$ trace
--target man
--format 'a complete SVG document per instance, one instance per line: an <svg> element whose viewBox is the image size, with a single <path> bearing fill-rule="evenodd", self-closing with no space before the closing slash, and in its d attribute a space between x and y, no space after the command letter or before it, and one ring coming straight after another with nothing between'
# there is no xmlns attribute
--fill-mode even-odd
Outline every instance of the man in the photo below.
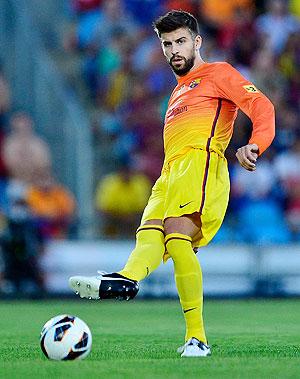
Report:
<svg viewBox="0 0 300 379"><path fill-rule="evenodd" d="M117 273L107 274L96 277L83 277L79 276L70 278L70 287L82 297L102 299L107 298L118 298L129 299L134 297L138 290L138 282L147 276L158 267L162 259L166 261L170 256L173 260L176 284L186 323L185 345L178 350L183 357L199 357L211 355L211 351L207 343L202 316L203 297L201 269L194 249L205 245L213 238L220 226L224 217L229 197L229 180L226 160L223 154L230 141L238 108L245 112L253 122L253 132L248 144L238 149L236 155L242 167L250 171L256 170L256 160L271 143L274 137L274 109L271 103L256 87L241 76L233 67L226 63L205 63L199 53L202 40L198 32L197 20L190 14L182 11L171 11L157 20L154 25L157 34L160 39L163 52L178 81L169 101L165 119L164 133L165 159L161 175L154 186L148 204L145 209L137 235L136 245L123 270Z"/></svg>
<svg viewBox="0 0 300 379"><path fill-rule="evenodd" d="M36 172L42 170L47 170L52 165L50 151L48 146L34 131L33 121L29 115L24 112L17 112L12 117L10 123L11 131L4 140L3 145L3 160L10 177L25 183L31 183Z"/></svg>
<svg viewBox="0 0 300 379"><path fill-rule="evenodd" d="M133 232L139 224L141 213L147 203L151 189L151 184L147 177L141 173L137 172L128 156L124 156L120 158L118 171L107 175L102 178L97 186L96 197L96 208L99 212L99 215L102 220L104 236L112 238L118 238L122 237L128 238Z"/></svg>

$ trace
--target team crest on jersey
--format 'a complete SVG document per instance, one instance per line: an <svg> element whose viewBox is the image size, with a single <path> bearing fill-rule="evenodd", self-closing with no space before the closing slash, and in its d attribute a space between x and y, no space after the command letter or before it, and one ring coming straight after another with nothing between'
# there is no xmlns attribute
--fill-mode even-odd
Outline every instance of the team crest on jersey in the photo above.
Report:
<svg viewBox="0 0 300 379"><path fill-rule="evenodd" d="M248 92L251 93L259 93L259 90L252 84L250 85L246 85L242 87Z"/></svg>
<svg viewBox="0 0 300 379"><path fill-rule="evenodd" d="M201 78L199 78L194 80L190 83L189 88L190 88L192 89L196 87L200 84L201 80Z"/></svg>

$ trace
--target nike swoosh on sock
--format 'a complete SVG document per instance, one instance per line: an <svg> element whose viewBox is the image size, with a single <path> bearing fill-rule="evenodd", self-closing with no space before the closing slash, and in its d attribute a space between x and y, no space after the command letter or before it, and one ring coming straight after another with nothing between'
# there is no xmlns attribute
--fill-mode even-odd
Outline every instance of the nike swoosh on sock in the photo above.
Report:
<svg viewBox="0 0 300 379"><path fill-rule="evenodd" d="M193 307L195 308L191 308L183 311L183 313L186 313L193 310L197 308L198 307Z"/></svg>

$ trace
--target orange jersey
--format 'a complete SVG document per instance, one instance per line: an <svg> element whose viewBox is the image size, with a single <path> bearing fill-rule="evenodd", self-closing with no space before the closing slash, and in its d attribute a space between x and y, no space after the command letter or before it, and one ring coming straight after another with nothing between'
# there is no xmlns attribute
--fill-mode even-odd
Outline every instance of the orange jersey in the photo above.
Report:
<svg viewBox="0 0 300 379"><path fill-rule="evenodd" d="M170 98L165 118L164 135L165 162L169 162L185 152L191 148L203 148L209 151L214 151L221 155L223 155L230 141L233 131L233 126L239 108L252 120L253 130L249 143L254 143L258 145L260 155L266 150L273 140L275 133L275 119L274 108L269 99L258 90L252 83L248 81L235 69L230 64L223 62L216 63L204 63L198 68L179 78L178 83Z"/></svg>

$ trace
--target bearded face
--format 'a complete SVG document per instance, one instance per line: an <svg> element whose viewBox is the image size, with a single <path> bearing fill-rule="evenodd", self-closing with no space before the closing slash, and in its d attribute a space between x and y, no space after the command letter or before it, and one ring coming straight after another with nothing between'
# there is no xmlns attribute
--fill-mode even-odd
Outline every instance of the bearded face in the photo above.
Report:
<svg viewBox="0 0 300 379"><path fill-rule="evenodd" d="M171 67L175 74L179 76L183 76L187 74L191 69L194 66L195 56L193 49L191 52L191 56L189 57L185 57L177 55L172 57L169 61L169 63Z"/></svg>
<svg viewBox="0 0 300 379"><path fill-rule="evenodd" d="M168 33L163 33L161 36L161 40L163 52L166 58L174 73L178 76L184 76L191 70L195 63L196 53L200 46L201 42L201 37L199 36L193 38L189 29L185 28L180 28Z"/></svg>

